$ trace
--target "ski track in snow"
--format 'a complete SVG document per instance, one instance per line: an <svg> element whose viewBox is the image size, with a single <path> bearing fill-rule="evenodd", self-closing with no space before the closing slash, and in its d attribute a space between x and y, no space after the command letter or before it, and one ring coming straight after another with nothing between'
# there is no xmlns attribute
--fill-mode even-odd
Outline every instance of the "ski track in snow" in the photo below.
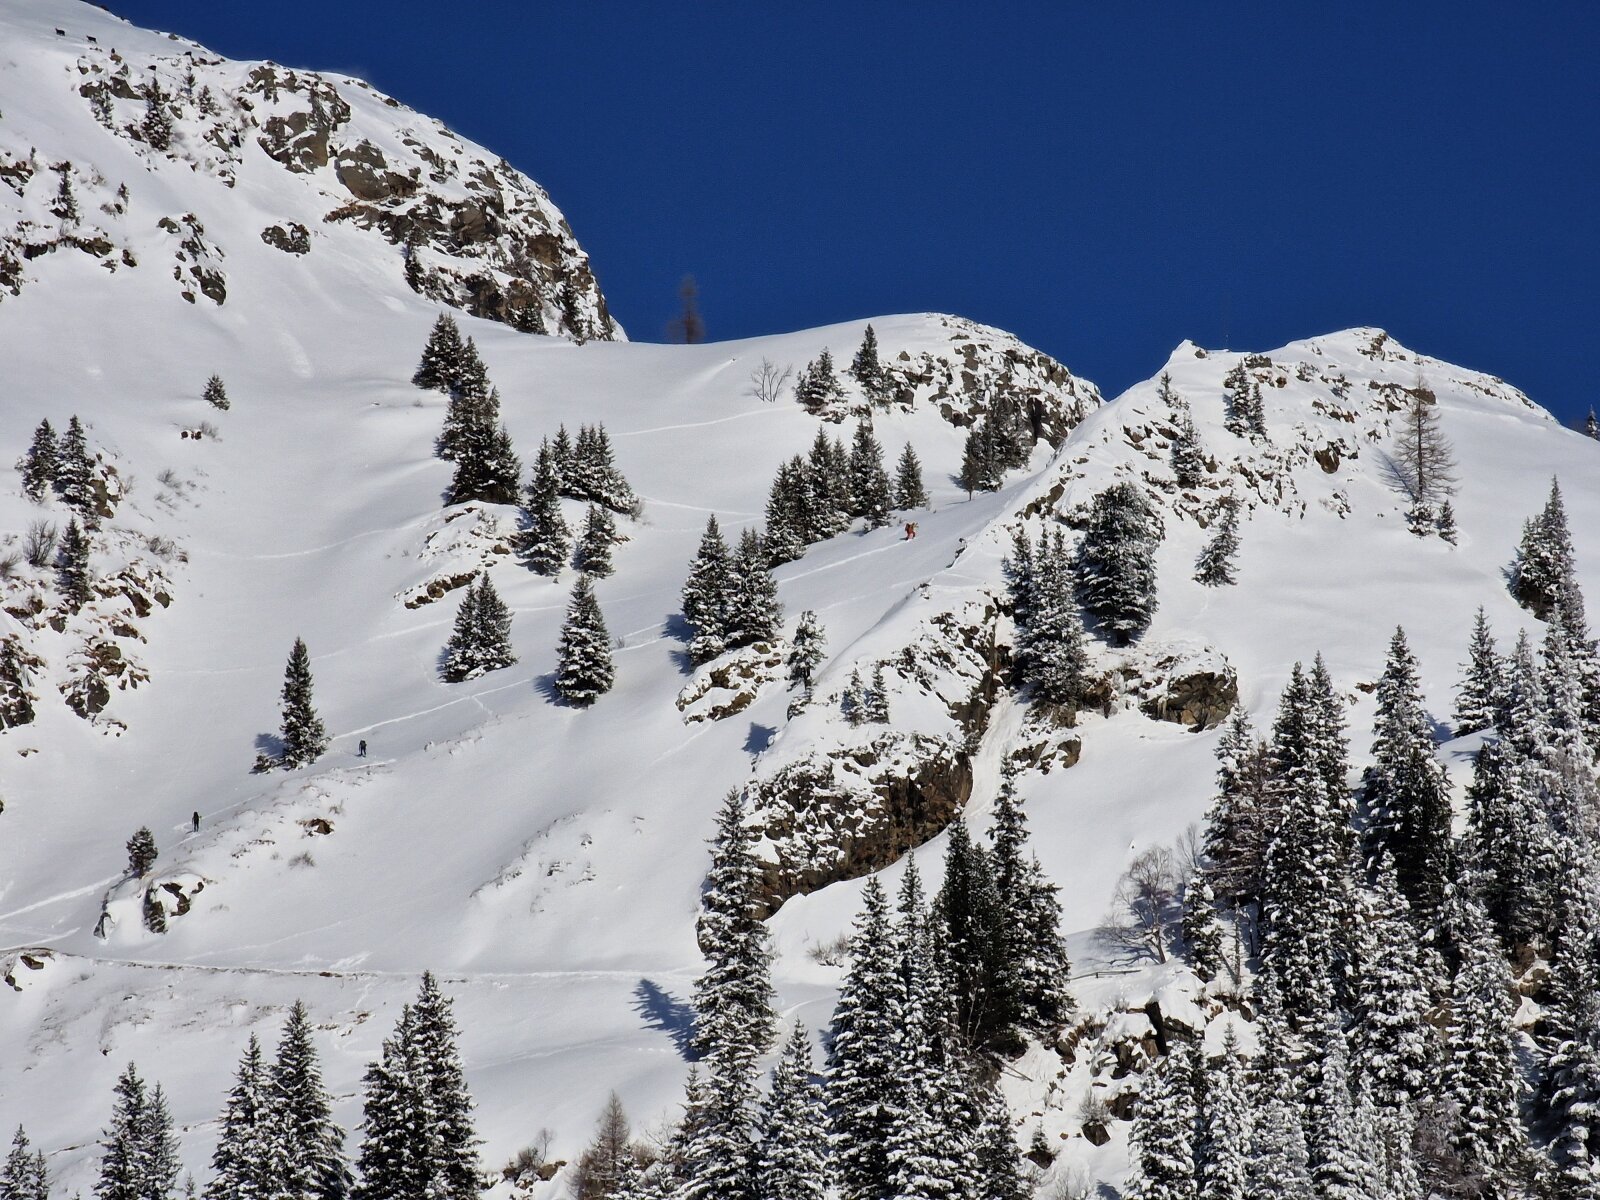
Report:
<svg viewBox="0 0 1600 1200"><path fill-rule="evenodd" d="M396 534L423 527L437 520L435 513L394 526L387 526L368 530L319 546L292 551L251 554L243 554L211 547L196 547L194 553L214 557L232 559L238 561L276 561L307 557L338 549L358 541L385 534Z"/></svg>
<svg viewBox="0 0 1600 1200"><path fill-rule="evenodd" d="M125 877L119 875L106 878L97 882L50 896L20 908L4 913L0 913L0 923L48 906L104 891Z"/></svg>
<svg viewBox="0 0 1600 1200"><path fill-rule="evenodd" d="M703 421L692 422L611 433L612 438L633 437L683 430L705 428L758 417L778 415L784 410L775 404L766 408Z"/></svg>

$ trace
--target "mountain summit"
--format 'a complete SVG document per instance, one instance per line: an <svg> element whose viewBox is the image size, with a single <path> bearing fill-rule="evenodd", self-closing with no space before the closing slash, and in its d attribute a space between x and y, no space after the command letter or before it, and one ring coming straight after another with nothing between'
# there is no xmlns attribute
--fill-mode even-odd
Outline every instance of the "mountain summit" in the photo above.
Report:
<svg viewBox="0 0 1600 1200"><path fill-rule="evenodd" d="M192 42L135 28L88 4L61 0L11 3L1 6L7 36L6 105L0 143L0 296L49 279L54 255L82 254L108 273L135 271L171 276L171 287L187 301L225 306L254 273L273 274L305 292L371 286L389 274L421 297L523 330L586 340L622 338L572 230L542 188L505 161L356 79L222 58Z"/></svg>

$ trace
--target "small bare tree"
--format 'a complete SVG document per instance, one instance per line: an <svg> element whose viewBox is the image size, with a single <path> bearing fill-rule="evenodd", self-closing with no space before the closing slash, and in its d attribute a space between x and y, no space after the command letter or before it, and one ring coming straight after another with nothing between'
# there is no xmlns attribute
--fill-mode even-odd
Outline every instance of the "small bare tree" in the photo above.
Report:
<svg viewBox="0 0 1600 1200"><path fill-rule="evenodd" d="M624 1174L624 1160L634 1155L629 1125L619 1098L612 1092L597 1124L594 1140L577 1161L569 1182L571 1200L609 1200L617 1194L618 1184Z"/></svg>
<svg viewBox="0 0 1600 1200"><path fill-rule="evenodd" d="M1402 417L1394 452L1394 464L1399 477L1415 506L1430 506L1446 498L1454 489L1457 478L1452 446L1443 432L1439 408L1433 393L1420 378L1410 393L1411 400Z"/></svg>
<svg viewBox="0 0 1600 1200"><path fill-rule="evenodd" d="M792 365L786 365L780 370L776 365L764 357L759 367L753 371L750 377L750 386L746 393L764 403L774 403L778 400L792 375L793 371Z"/></svg>
<svg viewBox="0 0 1600 1200"><path fill-rule="evenodd" d="M1149 848L1133 860L1119 881L1113 895L1113 906L1100 929L1101 936L1113 944L1138 953L1148 953L1159 963L1167 962L1168 927L1176 920L1182 880L1174 854L1168 847Z"/></svg>
<svg viewBox="0 0 1600 1200"><path fill-rule="evenodd" d="M42 568L50 564L54 555L58 539L56 525L42 520L31 521L24 543L24 556L30 566Z"/></svg>
<svg viewBox="0 0 1600 1200"><path fill-rule="evenodd" d="M669 339L684 344L695 344L705 341L705 325L698 308L698 287L693 275L685 275L679 286L680 314L668 324Z"/></svg>

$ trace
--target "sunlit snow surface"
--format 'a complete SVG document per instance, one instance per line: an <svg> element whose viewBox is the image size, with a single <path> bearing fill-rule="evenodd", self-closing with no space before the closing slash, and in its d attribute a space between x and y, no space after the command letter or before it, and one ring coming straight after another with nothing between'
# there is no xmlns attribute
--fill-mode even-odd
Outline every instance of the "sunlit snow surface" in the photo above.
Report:
<svg viewBox="0 0 1600 1200"><path fill-rule="evenodd" d="M424 582L474 560L448 532L440 499L450 468L431 454L444 400L407 382L437 309L404 286L398 260L352 229L323 228L305 261L262 244L260 229L303 211L305 182L246 152L233 190L183 164L149 161L95 124L72 75L87 33L133 58L185 48L76 3L0 0L0 150L92 165L107 183L87 209L127 182L130 208L116 229L142 266L112 272L68 249L28 262L22 296L0 298L0 460L21 454L37 420L79 414L133 490L110 525L176 540L188 562L171 564L173 605L137 622L149 684L114 695L106 713L127 728L93 727L56 696L76 628L27 635L45 662L37 723L0 736L0 944L19 990L0 989L0 1131L24 1122L66 1192L88 1185L115 1075L131 1059L168 1090L187 1166L203 1179L228 1078L249 1031L270 1043L296 997L309 1004L343 1124L359 1123L359 1076L426 967L454 994L489 1167L549 1126L558 1158L577 1155L608 1090L647 1128L673 1115L686 1066L682 1043L698 956L692 928L713 810L723 794L802 747L784 731L790 695L774 684L734 719L687 726L673 701L687 679L677 593L708 514L734 529L759 519L775 467L810 444L818 423L788 400L769 406L744 394L760 360L801 365L826 346L847 365L865 322L740 343L683 347L565 342L460 318L481 348L524 461L557 425L605 422L620 466L646 504L598 592L617 649L617 688L586 712L553 705L547 688L572 571L552 583L497 555L493 578L515 615L516 666L461 685L442 684L435 668L457 601L404 607ZM1264 724L1293 660L1323 651L1348 710L1358 764L1387 640L1400 622L1421 661L1430 711L1445 721L1473 610L1482 603L1504 642L1525 622L1502 579L1522 523L1560 473L1585 580L1596 595L1596 447L1502 384L1354 330L1274 350L1265 411L1283 462L1224 431L1222 379L1239 356L1180 347L1168 365L1224 481L1237 459L1288 489L1271 504L1248 492L1237 588L1203 589L1190 576L1206 532L1178 505L1159 441L1125 435L1168 419L1152 381L1091 415L1052 459L1043 451L998 494L968 499L953 481L964 434L928 405L875 418L889 459L914 444L935 500L909 543L897 527L841 535L779 571L785 613L817 608L828 631L826 681L905 645L924 599L999 592L1011 516L1064 481L1063 512L1128 472L1156 487L1164 523L1159 611L1145 644L1214 647L1238 670L1243 700ZM1090 934L1131 854L1177 837L1206 808L1215 738L1124 710L1083 716L1081 764L1019 781L1040 856L1060 887L1084 1007L1141 1002L1156 987L1182 994L1182 970L1113 962ZM1437 395L1460 462L1459 547L1412 536L1384 467L1383 384L1413 387L1420 376ZM850 926L860 881L792 901L773 919L781 1009L817 1028L826 1022L840 974L808 953ZM295 773L249 774L258 736L275 732L282 665L296 635L311 647L319 707L335 739L326 758ZM144 823L162 848L155 881L206 884L164 937L144 933L123 869L125 838ZM1060 1059L1035 1049L1007 1079L1023 1135L1072 1131L1082 1072L1052 1091ZM225 306L180 297L160 216L197 213L229 277ZM978 755L970 821L983 829L1020 708L1002 700ZM932 316L874 320L884 355L951 352L956 326ZM42 513L5 475L0 528L17 534ZM1126 1152L1120 1135L1099 1152L1073 1138L1069 1155L1114 1180ZM1330 474L1302 451L1337 438L1359 451ZM226 378L232 411L213 413L198 397L212 371ZM849 736L841 722L806 718L806 747ZM222 436L196 443L178 434L209 418ZM20 947L50 950L38 971L13 960ZM918 853L926 874L938 873L941 838ZM93 932L108 899L108 936Z"/></svg>

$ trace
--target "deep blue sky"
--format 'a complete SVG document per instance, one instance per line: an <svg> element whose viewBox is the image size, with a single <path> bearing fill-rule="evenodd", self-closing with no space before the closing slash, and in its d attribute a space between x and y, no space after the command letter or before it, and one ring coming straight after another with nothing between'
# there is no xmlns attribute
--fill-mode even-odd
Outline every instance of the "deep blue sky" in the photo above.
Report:
<svg viewBox="0 0 1600 1200"><path fill-rule="evenodd" d="M1348 325L1379 324L1416 349L1504 376L1570 420L1590 405L1600 316L1600 6L1592 4L1093 4L551 2L109 0L128 20L186 34L225 54L351 72L501 153L546 186L588 250L615 313L636 340L660 339L684 272L697 276L710 337L723 339L898 311L947 310L1013 330L1113 393L1156 370L1179 339L1258 350Z"/></svg>

